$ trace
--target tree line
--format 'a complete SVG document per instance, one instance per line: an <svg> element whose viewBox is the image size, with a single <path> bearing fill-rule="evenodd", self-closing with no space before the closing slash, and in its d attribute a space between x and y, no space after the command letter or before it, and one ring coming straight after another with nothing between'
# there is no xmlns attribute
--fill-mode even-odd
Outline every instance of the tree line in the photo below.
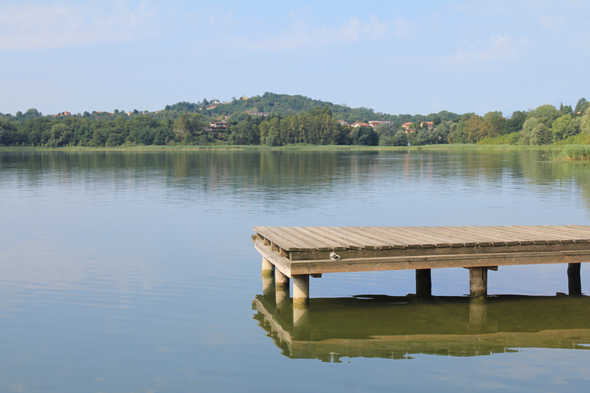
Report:
<svg viewBox="0 0 590 393"><path fill-rule="evenodd" d="M399 116L394 121L388 120L376 127L354 127L340 123L342 113L335 114L333 105L313 108L305 112L285 114L273 113L268 116L252 116L245 114L239 118L226 119L227 128L215 129L209 127L210 117L200 114L197 104L181 103L169 107L162 113L175 112L174 116L156 116L139 112L128 114L122 111L106 114L94 112L78 116L44 116L34 109L13 116L0 114L0 146L64 147L68 146L109 147L128 145L205 145L215 143L238 145L258 145L279 146L291 144L389 146L423 145L451 143L472 143L540 145L555 143L590 143L590 103L581 98L575 107L561 104L559 108L549 105L543 105L528 111L515 111L510 118L505 118L500 111L489 112L482 116L472 113L454 116L451 112L441 112L427 116L423 119L419 115L410 125L402 123Z"/></svg>

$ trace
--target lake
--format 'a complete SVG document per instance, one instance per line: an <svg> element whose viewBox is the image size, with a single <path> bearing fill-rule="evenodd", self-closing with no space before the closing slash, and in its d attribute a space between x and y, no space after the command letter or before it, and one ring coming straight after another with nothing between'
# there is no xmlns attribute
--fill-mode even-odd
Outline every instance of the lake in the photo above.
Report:
<svg viewBox="0 0 590 393"><path fill-rule="evenodd" d="M284 392L499 391L582 391L590 382L590 320L587 297L568 297L567 265L512 266L489 272L487 306L475 311L469 302L467 269L432 270L432 302L416 301L414 271L343 273L310 280L310 319L303 333L293 330L290 311L280 310L262 293L261 258L250 240L253 226L417 226L590 224L590 166L549 161L546 152L534 150L446 150L394 151L164 151L60 152L0 151L0 392ZM590 286L590 271L582 264L582 291Z"/></svg>

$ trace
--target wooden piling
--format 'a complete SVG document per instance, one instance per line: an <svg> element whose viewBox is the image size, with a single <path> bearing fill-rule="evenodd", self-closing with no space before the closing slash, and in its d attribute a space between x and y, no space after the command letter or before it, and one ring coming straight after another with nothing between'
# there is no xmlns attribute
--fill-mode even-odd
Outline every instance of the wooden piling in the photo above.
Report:
<svg viewBox="0 0 590 393"><path fill-rule="evenodd" d="M570 296L582 296L581 279L581 263L569 263L567 271L568 277L568 288Z"/></svg>
<svg viewBox="0 0 590 393"><path fill-rule="evenodd" d="M432 294L431 275L431 269L416 269L416 296L419 298L430 298Z"/></svg>
<svg viewBox="0 0 590 393"><path fill-rule="evenodd" d="M262 276L265 277L273 277L275 272L275 265L270 262L265 258L263 256L262 261Z"/></svg>
<svg viewBox="0 0 590 393"><path fill-rule="evenodd" d="M470 275L470 297L473 299L483 298L487 297L487 275L488 271L487 267L469 267Z"/></svg>
<svg viewBox="0 0 590 393"><path fill-rule="evenodd" d="M293 275L293 304L294 308L306 308L309 302L309 275Z"/></svg>
<svg viewBox="0 0 590 393"><path fill-rule="evenodd" d="M289 291L289 277L288 277L281 272L278 268L275 272L275 276L276 286L277 291L283 291L286 289L288 295Z"/></svg>

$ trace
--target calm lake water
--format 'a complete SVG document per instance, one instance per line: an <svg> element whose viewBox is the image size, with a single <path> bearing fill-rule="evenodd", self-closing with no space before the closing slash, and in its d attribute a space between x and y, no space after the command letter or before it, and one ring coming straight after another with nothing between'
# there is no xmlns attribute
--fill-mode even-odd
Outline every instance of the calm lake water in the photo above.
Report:
<svg viewBox="0 0 590 393"><path fill-rule="evenodd" d="M484 309L474 309L468 299L468 271L464 269L433 269L433 302L416 302L414 271L336 274L310 280L311 316L303 334L292 329L290 310L276 310L271 298L263 296L259 256L251 242L252 226L405 226L590 224L590 165L549 162L542 151L419 151L382 152L222 152L0 152L0 392L231 392L500 391L584 391L590 382L590 298L567 297L566 265L503 267L489 274L489 300ZM590 288L590 270L582 264L582 290Z"/></svg>

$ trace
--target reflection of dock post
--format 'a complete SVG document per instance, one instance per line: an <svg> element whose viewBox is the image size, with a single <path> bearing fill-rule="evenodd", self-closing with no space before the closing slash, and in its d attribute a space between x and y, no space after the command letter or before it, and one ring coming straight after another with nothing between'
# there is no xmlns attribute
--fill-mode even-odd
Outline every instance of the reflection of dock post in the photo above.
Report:
<svg viewBox="0 0 590 393"><path fill-rule="evenodd" d="M295 332L297 332L300 340L305 340L309 335L309 275L293 275L293 325Z"/></svg>
<svg viewBox="0 0 590 393"><path fill-rule="evenodd" d="M486 299L483 298L470 299L469 310L469 317L470 327L475 331L480 332L482 331L486 321L487 307Z"/></svg>
<svg viewBox="0 0 590 393"><path fill-rule="evenodd" d="M416 296L419 298L431 298L431 289L432 288L431 281L431 269L416 269Z"/></svg>
<svg viewBox="0 0 590 393"><path fill-rule="evenodd" d="M275 276L275 269L274 265L264 258L262 258L262 273L263 295L268 299L274 297L275 285L274 274Z"/></svg>
<svg viewBox="0 0 590 393"><path fill-rule="evenodd" d="M581 281L581 263L569 263L567 271L568 277L568 288L570 296L579 296L582 294Z"/></svg>
<svg viewBox="0 0 590 393"><path fill-rule="evenodd" d="M296 334L297 332L297 340L305 341L309 339L309 307L293 307L293 329Z"/></svg>
<svg viewBox="0 0 590 393"><path fill-rule="evenodd" d="M283 311L288 304L289 296L289 277L285 276L278 268L275 273L276 287L276 306L278 311Z"/></svg>
<svg viewBox="0 0 590 393"><path fill-rule="evenodd" d="M487 281L488 267L469 267L470 277L470 296L472 299L485 298L487 297Z"/></svg>

